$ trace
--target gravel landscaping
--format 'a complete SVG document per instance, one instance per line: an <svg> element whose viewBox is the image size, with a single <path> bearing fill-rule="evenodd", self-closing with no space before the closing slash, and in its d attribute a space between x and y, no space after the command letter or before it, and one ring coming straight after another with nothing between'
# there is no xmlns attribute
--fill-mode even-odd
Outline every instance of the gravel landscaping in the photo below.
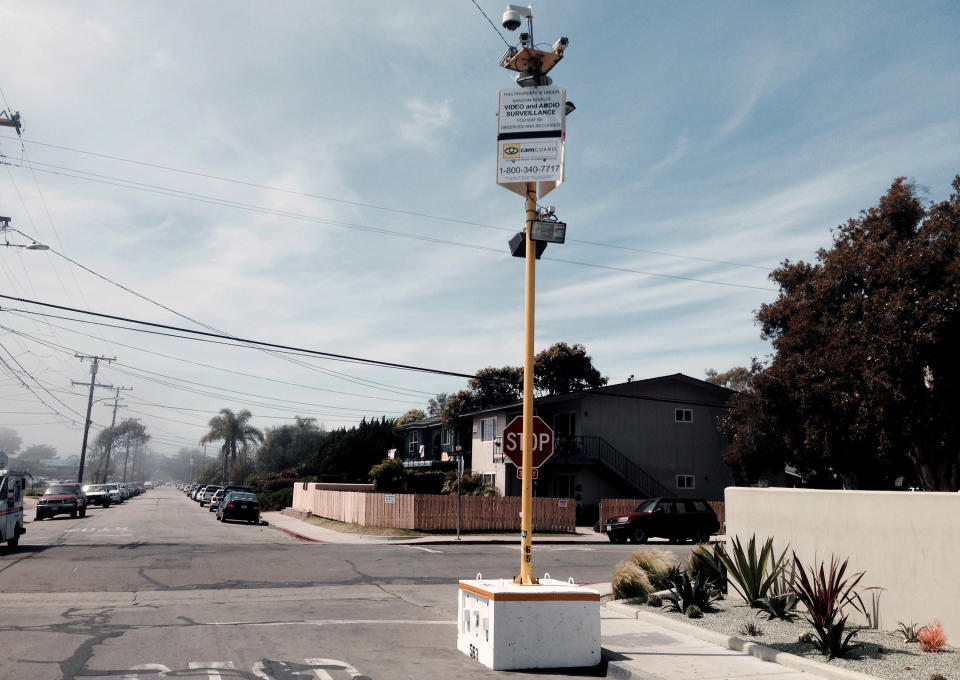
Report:
<svg viewBox="0 0 960 680"><path fill-rule="evenodd" d="M792 622L770 620L757 610L746 607L735 594L713 604L715 611L705 613L701 619L691 619L681 613L644 606L646 610L709 629L813 660L828 663L832 666L853 670L887 680L929 680L937 674L948 680L960 680L960 655L952 645L939 653L922 653L917 643L903 643L895 631L884 631L861 628L852 640L859 643L847 658L835 659L828 662L811 644L798 642L799 636L806 632L813 633L813 628L800 616ZM746 625L753 623L763 631L760 636L751 636L745 633Z"/></svg>

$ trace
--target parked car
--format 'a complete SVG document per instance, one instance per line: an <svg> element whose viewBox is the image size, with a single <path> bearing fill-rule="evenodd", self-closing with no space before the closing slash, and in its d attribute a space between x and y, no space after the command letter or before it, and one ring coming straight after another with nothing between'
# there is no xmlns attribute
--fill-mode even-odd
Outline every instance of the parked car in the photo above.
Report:
<svg viewBox="0 0 960 680"><path fill-rule="evenodd" d="M259 524L261 504L254 493L239 491L231 491L225 495L217 513L217 519L222 522L234 519L245 520L252 524Z"/></svg>
<svg viewBox="0 0 960 680"><path fill-rule="evenodd" d="M208 485L201 494L198 499L201 507L210 502L214 494L218 491L222 489L222 487L215 485Z"/></svg>
<svg viewBox="0 0 960 680"><path fill-rule="evenodd" d="M612 543L622 543L628 540L637 543L644 543L651 537L667 538L673 542L682 542L689 539L699 542L704 542L720 529L720 524L714 511L704 499L655 498L643 501L632 513L611 517L604 522L604 531Z"/></svg>
<svg viewBox="0 0 960 680"><path fill-rule="evenodd" d="M209 511L214 512L218 510L219 504L223 497L224 493L224 489L218 489L211 498L209 505Z"/></svg>
<svg viewBox="0 0 960 680"><path fill-rule="evenodd" d="M106 487L112 503L120 504L125 499L119 483L114 482L112 483L108 483L104 485Z"/></svg>
<svg viewBox="0 0 960 680"><path fill-rule="evenodd" d="M86 513L86 495L79 483L63 483L48 486L43 495L38 501L36 512L36 519L41 520L48 517L52 518L58 514L70 514L71 518L84 517Z"/></svg>
<svg viewBox="0 0 960 680"><path fill-rule="evenodd" d="M111 504L111 500L109 492L105 484L92 484L83 486L83 491L87 496L87 506L98 505L106 509Z"/></svg>

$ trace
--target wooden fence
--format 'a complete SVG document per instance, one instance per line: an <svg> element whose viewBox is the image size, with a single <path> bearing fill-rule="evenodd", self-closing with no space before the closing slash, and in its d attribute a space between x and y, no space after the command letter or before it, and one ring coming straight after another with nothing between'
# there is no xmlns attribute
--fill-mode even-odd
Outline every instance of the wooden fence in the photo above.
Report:
<svg viewBox="0 0 960 680"><path fill-rule="evenodd" d="M610 517L614 516L627 514L634 511L637 506L642 502L640 499L603 499L600 503L600 515L601 523ZM717 516L721 526L721 534L724 530L725 516L725 505L723 501L708 501L708 503L713 509Z"/></svg>
<svg viewBox="0 0 960 680"><path fill-rule="evenodd" d="M457 528L457 496L437 495L366 493L318 489L316 484L299 483L294 486L293 509L334 520L362 525L423 530L451 531ZM461 497L461 530L519 532L521 501L520 497ZM533 527L535 531L574 532L576 528L576 503L571 499L533 498Z"/></svg>

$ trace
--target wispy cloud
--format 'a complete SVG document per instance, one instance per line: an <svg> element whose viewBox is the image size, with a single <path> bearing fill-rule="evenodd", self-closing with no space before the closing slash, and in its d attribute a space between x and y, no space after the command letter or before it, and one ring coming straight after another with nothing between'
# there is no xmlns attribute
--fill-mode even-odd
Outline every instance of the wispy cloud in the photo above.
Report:
<svg viewBox="0 0 960 680"><path fill-rule="evenodd" d="M453 120L453 112L450 100L443 100L432 102L417 98L406 101L404 106L410 115L410 120L401 124L399 131L402 138L406 141L413 144L420 144L430 141L437 141L436 133L450 126Z"/></svg>

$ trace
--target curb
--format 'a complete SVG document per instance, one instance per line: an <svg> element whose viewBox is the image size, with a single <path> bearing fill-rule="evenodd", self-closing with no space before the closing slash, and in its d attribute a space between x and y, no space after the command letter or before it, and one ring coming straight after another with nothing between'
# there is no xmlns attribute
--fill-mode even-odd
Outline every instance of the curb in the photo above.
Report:
<svg viewBox="0 0 960 680"><path fill-rule="evenodd" d="M324 543L324 541L308 537L304 535L300 534L288 529L277 527L281 532L297 540L306 542L319 543Z"/></svg>
<svg viewBox="0 0 960 680"><path fill-rule="evenodd" d="M769 647L659 615L619 601L605 602L603 606L629 618L633 618L697 638L701 640L755 657L761 660L808 673L831 680L881 680L875 676L851 670L829 666L824 663L808 659ZM629 675L615 675L610 677L638 678L645 680L650 677L644 674L637 675L623 668L616 667L617 672ZM602 658L609 659L609 667L614 667L618 662L605 655L607 650L602 650Z"/></svg>

